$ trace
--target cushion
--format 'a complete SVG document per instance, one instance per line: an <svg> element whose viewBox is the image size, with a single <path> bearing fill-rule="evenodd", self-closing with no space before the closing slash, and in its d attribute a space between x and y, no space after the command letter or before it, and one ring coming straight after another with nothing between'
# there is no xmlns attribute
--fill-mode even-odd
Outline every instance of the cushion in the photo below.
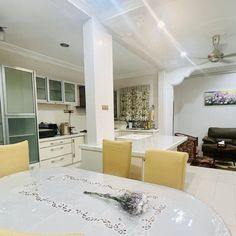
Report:
<svg viewBox="0 0 236 236"><path fill-rule="evenodd" d="M226 144L232 144L232 139L224 138L216 138L217 143L221 141L225 141Z"/></svg>
<svg viewBox="0 0 236 236"><path fill-rule="evenodd" d="M208 136L215 138L221 138L236 139L236 128L224 128L210 127L208 130Z"/></svg>
<svg viewBox="0 0 236 236"><path fill-rule="evenodd" d="M203 142L207 144L216 144L217 143L216 139L211 137L206 136L203 138Z"/></svg>

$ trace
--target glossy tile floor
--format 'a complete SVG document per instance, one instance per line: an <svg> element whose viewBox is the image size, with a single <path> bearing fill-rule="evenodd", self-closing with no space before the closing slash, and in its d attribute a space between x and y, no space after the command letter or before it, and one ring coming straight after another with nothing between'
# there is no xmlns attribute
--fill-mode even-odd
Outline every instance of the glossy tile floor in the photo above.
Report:
<svg viewBox="0 0 236 236"><path fill-rule="evenodd" d="M229 229L231 230L232 236L236 236L236 172L232 171L221 170L201 167L189 166L188 164L187 170L185 191L191 194L206 203L216 211L223 219L228 226Z"/></svg>

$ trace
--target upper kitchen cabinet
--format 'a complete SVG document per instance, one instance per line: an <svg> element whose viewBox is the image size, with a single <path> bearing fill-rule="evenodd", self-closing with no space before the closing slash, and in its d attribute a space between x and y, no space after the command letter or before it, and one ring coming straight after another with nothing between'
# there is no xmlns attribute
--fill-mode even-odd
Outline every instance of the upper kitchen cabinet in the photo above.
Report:
<svg viewBox="0 0 236 236"><path fill-rule="evenodd" d="M6 113L9 114L33 114L35 111L34 101L33 90L33 73L26 70L20 70L13 68L8 67L4 67L5 71L5 75L4 73L5 78L6 98Z"/></svg>
<svg viewBox="0 0 236 236"><path fill-rule="evenodd" d="M73 104L76 105L76 85L73 83L68 82L64 82L64 102L69 104Z"/></svg>
<svg viewBox="0 0 236 236"><path fill-rule="evenodd" d="M81 108L85 108L86 106L86 99L85 90L85 86L83 85L77 85L78 93L78 102L79 100L78 104L80 104L76 107Z"/></svg>
<svg viewBox="0 0 236 236"><path fill-rule="evenodd" d="M49 85L49 102L62 103L63 103L63 98L62 94L63 90L62 85L62 81L54 80L49 79L48 83Z"/></svg>
<svg viewBox="0 0 236 236"><path fill-rule="evenodd" d="M37 93L37 102L39 103L60 104L66 104L77 105L77 97L76 84L72 82L56 80L45 77L38 76L36 77Z"/></svg>
<svg viewBox="0 0 236 236"><path fill-rule="evenodd" d="M37 95L37 101L40 102L47 102L48 100L48 99L47 78L45 77L41 77L37 76L36 79Z"/></svg>

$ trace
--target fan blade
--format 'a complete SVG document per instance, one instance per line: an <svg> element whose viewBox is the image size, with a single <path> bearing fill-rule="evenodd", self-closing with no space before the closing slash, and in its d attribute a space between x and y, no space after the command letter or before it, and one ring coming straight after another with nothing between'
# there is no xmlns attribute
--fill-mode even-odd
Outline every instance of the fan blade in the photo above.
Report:
<svg viewBox="0 0 236 236"><path fill-rule="evenodd" d="M229 64L234 62L232 61L223 59L221 60L219 61L221 62Z"/></svg>
<svg viewBox="0 0 236 236"><path fill-rule="evenodd" d="M230 54L224 55L224 58L233 57L235 57L236 55L236 53L232 53Z"/></svg>
<svg viewBox="0 0 236 236"><path fill-rule="evenodd" d="M204 59L205 60L209 58L205 57L193 57L191 56L188 58L193 59L202 59L200 60Z"/></svg>
<svg viewBox="0 0 236 236"><path fill-rule="evenodd" d="M206 61L205 61L201 63L195 63L199 66L200 65L203 65L209 63L209 60L208 60Z"/></svg>

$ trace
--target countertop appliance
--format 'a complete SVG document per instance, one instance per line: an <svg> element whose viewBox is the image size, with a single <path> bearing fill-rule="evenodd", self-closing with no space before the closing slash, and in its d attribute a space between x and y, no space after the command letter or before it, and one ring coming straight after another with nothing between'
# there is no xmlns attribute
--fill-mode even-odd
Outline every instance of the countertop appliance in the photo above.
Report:
<svg viewBox="0 0 236 236"><path fill-rule="evenodd" d="M57 135L58 133L58 128L57 124L42 122L39 125L39 138L44 138L53 137Z"/></svg>
<svg viewBox="0 0 236 236"><path fill-rule="evenodd" d="M65 122L63 123L61 123L60 126L60 131L61 135L66 135L70 134L69 123Z"/></svg>

